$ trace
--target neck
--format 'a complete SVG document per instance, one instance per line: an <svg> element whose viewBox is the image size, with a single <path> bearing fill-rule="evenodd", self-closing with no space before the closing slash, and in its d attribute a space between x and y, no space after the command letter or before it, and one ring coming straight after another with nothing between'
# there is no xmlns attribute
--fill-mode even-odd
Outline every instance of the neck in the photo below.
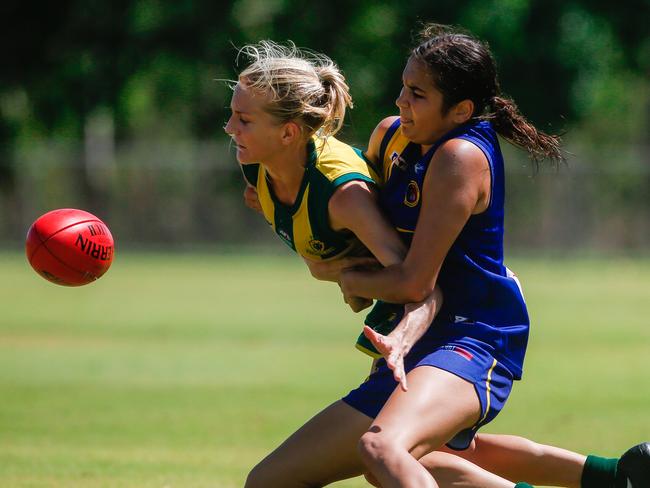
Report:
<svg viewBox="0 0 650 488"><path fill-rule="evenodd" d="M283 151L271 160L266 161L262 163L269 177L269 183L276 197L283 203L291 206L295 201L303 179L308 156L306 143L299 146L290 147Z"/></svg>

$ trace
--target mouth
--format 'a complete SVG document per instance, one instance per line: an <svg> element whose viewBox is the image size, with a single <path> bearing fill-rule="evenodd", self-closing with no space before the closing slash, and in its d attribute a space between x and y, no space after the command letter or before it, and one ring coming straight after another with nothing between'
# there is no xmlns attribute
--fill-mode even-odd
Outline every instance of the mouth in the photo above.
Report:
<svg viewBox="0 0 650 488"><path fill-rule="evenodd" d="M413 120L406 117L402 115L400 115L400 121L401 125L413 125Z"/></svg>

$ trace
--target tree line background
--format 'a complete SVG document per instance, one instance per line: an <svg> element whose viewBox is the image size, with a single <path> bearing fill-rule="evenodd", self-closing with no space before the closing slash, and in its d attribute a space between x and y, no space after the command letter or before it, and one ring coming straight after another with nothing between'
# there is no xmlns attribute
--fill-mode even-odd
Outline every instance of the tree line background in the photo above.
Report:
<svg viewBox="0 0 650 488"><path fill-rule="evenodd" d="M260 218L242 206L242 179L223 127L229 115L230 88L221 80L237 78L236 48L263 39L288 40L333 57L347 77L355 102L340 138L363 148L377 121L396 112L394 102L401 85L401 72L421 21L461 25L489 43L497 60L503 92L515 99L523 113L543 130L564 133L569 162L564 168L534 170L522 152L507 148L507 243L516 249L645 251L650 240L650 59L649 0L606 1L600 0L519 0L357 1L239 0L228 2L201 0L63 0L51 2L4 1L0 7L2 67L0 78L0 247L17 247L33 219L53 208L76 207L91 211L108 222L120 247L153 245L184 247L276 242Z"/></svg>

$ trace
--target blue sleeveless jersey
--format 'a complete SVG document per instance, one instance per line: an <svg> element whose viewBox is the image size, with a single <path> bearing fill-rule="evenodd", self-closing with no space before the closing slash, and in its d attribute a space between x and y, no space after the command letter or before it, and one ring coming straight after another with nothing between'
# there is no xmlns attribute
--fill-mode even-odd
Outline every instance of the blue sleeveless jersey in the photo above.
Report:
<svg viewBox="0 0 650 488"><path fill-rule="evenodd" d="M497 136L490 123L483 121L467 124L452 130L439 140L422 156L420 145L412 143L402 135L399 118L387 132L380 146L379 162L384 179L380 194L380 204L394 226L409 244L415 229L419 214L424 177L433 154L446 141L456 138L467 140L477 146L486 156L491 172L491 194L488 208L480 214L471 216L450 249L442 265L437 282L444 294L444 302L439 314L423 339L439 342L449 341L462 337L469 337L477 341L512 372L515 379L520 379L528 337L529 321L527 310L518 282L505 266L503 260L504 208L504 163Z"/></svg>

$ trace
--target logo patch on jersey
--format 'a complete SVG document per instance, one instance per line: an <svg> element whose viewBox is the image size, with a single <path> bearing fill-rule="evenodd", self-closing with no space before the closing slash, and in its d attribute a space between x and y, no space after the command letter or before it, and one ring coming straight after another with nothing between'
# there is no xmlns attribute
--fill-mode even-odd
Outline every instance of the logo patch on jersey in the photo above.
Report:
<svg viewBox="0 0 650 488"><path fill-rule="evenodd" d="M464 324L471 325L475 323L475 322L467 317L462 316L458 315L452 315L453 323L456 324L462 323Z"/></svg>
<svg viewBox="0 0 650 488"><path fill-rule="evenodd" d="M291 245L292 245L292 240L290 235L283 229L277 229L277 233L288 243Z"/></svg>
<svg viewBox="0 0 650 488"><path fill-rule="evenodd" d="M307 243L305 251L312 255L319 256L323 256L328 254L332 252L334 248L330 247L328 248L324 242L317 239L311 238Z"/></svg>
<svg viewBox="0 0 650 488"><path fill-rule="evenodd" d="M416 181L411 180L407 186L404 198L404 204L410 207L415 207L419 203L420 199L420 190Z"/></svg>
<svg viewBox="0 0 650 488"><path fill-rule="evenodd" d="M326 248L325 243L319 240L311 238L307 243L307 247L306 251L311 254L318 256L325 254L330 250Z"/></svg>
<svg viewBox="0 0 650 488"><path fill-rule="evenodd" d="M313 252L318 254L319 253L323 252L325 248L325 244L322 241L314 239L311 239L308 244L310 248Z"/></svg>
<svg viewBox="0 0 650 488"><path fill-rule="evenodd" d="M405 159L396 152L393 152L390 157L392 164L396 166L401 170L405 170L407 166L407 163Z"/></svg>

